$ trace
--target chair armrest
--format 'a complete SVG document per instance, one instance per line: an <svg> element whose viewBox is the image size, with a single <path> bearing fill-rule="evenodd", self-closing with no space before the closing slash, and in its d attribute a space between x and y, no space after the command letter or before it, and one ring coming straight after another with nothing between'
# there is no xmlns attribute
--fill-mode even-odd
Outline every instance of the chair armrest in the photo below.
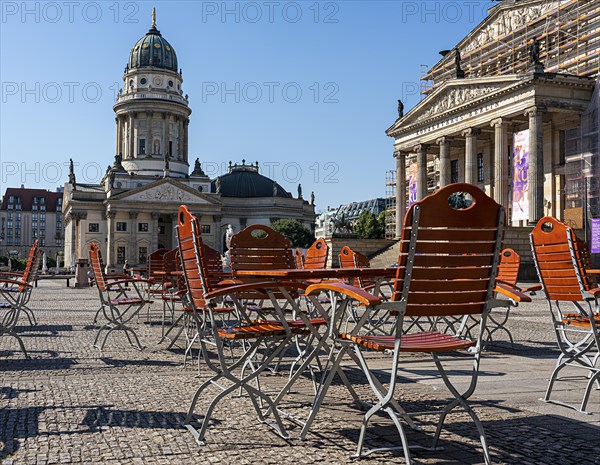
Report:
<svg viewBox="0 0 600 465"><path fill-rule="evenodd" d="M0 277L8 277L6 276L15 277L22 277L24 273L20 272L10 272L6 271L8 272L0 272Z"/></svg>
<svg viewBox="0 0 600 465"><path fill-rule="evenodd" d="M124 280L133 278L129 275L120 273L115 273L113 274L107 274L104 276L105 280Z"/></svg>
<svg viewBox="0 0 600 465"><path fill-rule="evenodd" d="M594 288L588 291L591 294L595 297L600 297L600 287L596 288Z"/></svg>
<svg viewBox="0 0 600 465"><path fill-rule="evenodd" d="M0 278L0 283L8 284L18 286L33 287L32 285L23 281ZM1 291L1 287L0 289Z"/></svg>
<svg viewBox="0 0 600 465"><path fill-rule="evenodd" d="M130 278L128 279L124 279L116 281L113 281L106 284L106 287L110 287L123 284L130 283L134 284L139 283L147 283L148 281L149 280L139 279Z"/></svg>
<svg viewBox="0 0 600 465"><path fill-rule="evenodd" d="M540 291L542 290L542 285L538 283L532 286L522 289L521 288L521 292L526 293Z"/></svg>
<svg viewBox="0 0 600 465"><path fill-rule="evenodd" d="M367 306L375 306L381 304L382 299L357 287L342 283L330 282L325 282L308 286L305 292L307 296L318 294L322 291L330 291L343 294L362 303Z"/></svg>
<svg viewBox="0 0 600 465"><path fill-rule="evenodd" d="M279 282L275 281L264 281L262 282L255 282L239 284L220 288L213 290L205 294L204 298L208 300L215 298L242 292L263 292L267 298L266 290L271 289L285 288L295 290L304 289L308 286L305 284L293 281L283 281Z"/></svg>
<svg viewBox="0 0 600 465"><path fill-rule="evenodd" d="M512 300L519 302L531 302L531 298L522 292L516 287L503 282L497 281L494 291L498 293L506 296Z"/></svg>

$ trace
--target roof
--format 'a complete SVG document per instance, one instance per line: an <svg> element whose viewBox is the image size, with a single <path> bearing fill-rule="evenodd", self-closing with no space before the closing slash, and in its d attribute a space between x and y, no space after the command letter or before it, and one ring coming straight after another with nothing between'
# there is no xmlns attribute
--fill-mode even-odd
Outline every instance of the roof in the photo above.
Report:
<svg viewBox="0 0 600 465"><path fill-rule="evenodd" d="M175 51L168 41L162 37L160 31L153 26L146 35L138 40L131 50L128 65L129 69L145 67L149 67L166 69L175 72L178 70L178 63Z"/></svg>
<svg viewBox="0 0 600 465"><path fill-rule="evenodd" d="M252 198L261 197L269 197L292 198L292 195L276 182L258 173L258 166L241 164L230 167L230 172L215 179L212 183L212 192L218 192L224 197Z"/></svg>
<svg viewBox="0 0 600 465"><path fill-rule="evenodd" d="M31 211L34 203L34 197L43 197L46 208L45 212L55 212L58 201L58 199L62 199L64 193L60 192L53 192L43 189L15 188L7 188L4 196L2 202L0 209L4 211L8 209L8 201L10 196L20 197L21 211Z"/></svg>

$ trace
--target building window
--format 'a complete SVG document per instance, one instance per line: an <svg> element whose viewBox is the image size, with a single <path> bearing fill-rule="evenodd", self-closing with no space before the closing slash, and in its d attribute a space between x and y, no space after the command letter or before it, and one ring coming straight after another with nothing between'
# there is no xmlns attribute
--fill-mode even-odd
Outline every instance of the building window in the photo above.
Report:
<svg viewBox="0 0 600 465"><path fill-rule="evenodd" d="M15 197L11 195L10 197L9 195L9 201L8 199L9 204L11 204L15 203Z"/></svg>
<svg viewBox="0 0 600 465"><path fill-rule="evenodd" d="M45 239L46 238L42 237L40 239L40 246L45 246Z"/></svg>
<svg viewBox="0 0 600 465"><path fill-rule="evenodd" d="M125 222L117 222L116 225L116 230L122 232L123 232L127 231L127 223Z"/></svg>
<svg viewBox="0 0 600 465"><path fill-rule="evenodd" d="M173 144L172 141L169 141L168 148L169 146L169 156L172 157L173 157L172 144Z"/></svg>
<svg viewBox="0 0 600 465"><path fill-rule="evenodd" d="M210 225L201 225L201 233L204 234L210 234L211 230L211 229Z"/></svg>
<svg viewBox="0 0 600 465"><path fill-rule="evenodd" d="M126 248L124 246L121 246L117 247L117 264L124 264L125 262L125 252Z"/></svg>
<svg viewBox="0 0 600 465"><path fill-rule="evenodd" d="M138 232L148 232L149 230L149 228L148 223L138 223Z"/></svg>
<svg viewBox="0 0 600 465"><path fill-rule="evenodd" d="M88 229L89 227L89 232L99 232L99 223L89 223Z"/></svg>
<svg viewBox="0 0 600 465"><path fill-rule="evenodd" d="M20 246L21 244L21 239L20 237L16 237L15 240L15 244L13 245L17 246Z"/></svg>
<svg viewBox="0 0 600 465"><path fill-rule="evenodd" d="M141 155L146 153L145 139L139 139L138 148L138 154L140 154Z"/></svg>
<svg viewBox="0 0 600 465"><path fill-rule="evenodd" d="M484 154L481 153L477 154L477 182L484 182L484 166L483 155Z"/></svg>
<svg viewBox="0 0 600 465"><path fill-rule="evenodd" d="M138 250L138 262L139 264L146 263L147 257L147 247L139 247Z"/></svg>
<svg viewBox="0 0 600 465"><path fill-rule="evenodd" d="M458 181L459 173L459 169L458 160L452 160L451 163L451 180L450 178L451 183L457 183Z"/></svg>
<svg viewBox="0 0 600 465"><path fill-rule="evenodd" d="M12 212L7 214L7 218L8 220L12 220L13 218L13 214Z"/></svg>

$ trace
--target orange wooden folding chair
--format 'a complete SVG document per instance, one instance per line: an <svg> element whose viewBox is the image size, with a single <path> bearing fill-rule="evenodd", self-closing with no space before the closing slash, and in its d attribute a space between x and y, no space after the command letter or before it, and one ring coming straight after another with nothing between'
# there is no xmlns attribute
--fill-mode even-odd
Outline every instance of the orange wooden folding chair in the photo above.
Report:
<svg viewBox="0 0 600 465"><path fill-rule="evenodd" d="M38 241L36 240L30 250L26 266L22 275L16 275L0 277L0 337L5 335L14 337L17 341L26 358L29 358L21 337L17 334L16 327L21 312L26 313L29 319L30 324L37 324L32 311L26 307L31 295L33 285L34 277L40 265L42 255L42 251L38 248Z"/></svg>
<svg viewBox="0 0 600 465"><path fill-rule="evenodd" d="M246 392L261 422L269 423L283 437L287 437L281 418L271 398L263 389L251 385L287 346L295 335L308 333L306 327L288 324L275 295L290 283L258 282L238 284L210 291L206 271L206 260L198 221L184 205L179 208L177 232L190 304L197 324L204 362L215 374L200 386L193 397L184 425L191 431L198 444L203 445L207 429L212 419L214 409L223 398L239 389ZM242 302L248 294L253 296L258 293L272 304L274 311L272 315L273 320L268 322L253 322L248 319ZM219 392L210 402L205 411L199 427L195 427L194 412L199 398L211 386L219 388ZM225 326L218 320L225 297L235 304L242 320ZM226 357L224 351L226 344L245 341L244 351L238 346L239 357ZM272 256L264 261L254 260L256 267L275 261ZM253 368L249 374L245 374L243 369L251 359ZM275 420L268 422L262 401ZM230 241L234 244L235 237Z"/></svg>
<svg viewBox="0 0 600 465"><path fill-rule="evenodd" d="M0 277L6 279L19 281L34 285L39 273L40 264L43 253L38 244L36 239L30 249L24 272L1 272ZM4 285L2 290L6 293L24 293L20 298L21 311L26 315L29 321L30 325L36 325L37 321L34 312L27 306L31 297L33 287L25 286L22 290L20 286L14 286Z"/></svg>
<svg viewBox="0 0 600 465"><path fill-rule="evenodd" d="M322 269L327 268L327 264L329 252L329 248L326 242L323 238L319 238L310 246L306 253L304 260L304 269Z"/></svg>
<svg viewBox="0 0 600 465"><path fill-rule="evenodd" d="M128 278L113 280L107 278L104 272L104 266L99 248L96 243L91 242L89 248L89 254L101 304L102 312L106 322L99 330L93 345L102 351L110 333L118 329L124 332L130 344L142 351L142 347L134 330L128 324L140 311L144 306L153 302L144 297L144 287L149 283L145 279ZM98 347L98 341L103 331L107 331L102 342ZM133 336L134 343L129 335Z"/></svg>
<svg viewBox="0 0 600 465"><path fill-rule="evenodd" d="M600 355L600 290L596 276L588 271L589 253L585 243L577 238L572 228L552 217L543 217L537 224L530 235L535 264L544 294L547 298L558 345L561 353L549 382L544 401L566 406L587 414L586 407L595 382L600 389L600 369L598 362ZM567 367L579 368L587 372L588 378L582 401L579 405L570 404L551 398L553 387L560 373Z"/></svg>
<svg viewBox="0 0 600 465"><path fill-rule="evenodd" d="M439 415L432 448L436 450L447 414L459 407L467 411L478 430L486 464L491 464L483 426L468 402L476 387L480 361L482 339L489 310L494 304L494 282L498 265L505 217L503 208L477 188L469 184L460 183L447 186L411 206L405 217L400 246L397 277L391 301L385 302L378 296L370 295L359 288L337 283L321 283L309 287L306 292L309 296L326 289L335 292L341 297L361 302L368 311L382 308L395 311L397 315L393 336L364 334L359 324L352 332L341 334L343 347L332 366L338 366L348 346L352 345L377 401L365 414L359 438L356 455L360 457L381 449L364 450L367 428L372 417L379 412L388 414L399 432L401 445L390 449L403 449L407 463L412 463L410 449L401 420L410 421L423 415ZM408 412L393 405L405 353L418 354L429 354L441 378L454 399L440 409L430 411ZM433 330L405 334L404 327L405 317L461 317L465 315L480 315L480 328L474 341ZM378 383L363 353L370 350L392 355L389 383L386 388ZM446 369L447 364L456 359L464 361L467 356L472 357L471 383L462 394L453 384ZM452 199L457 193L468 193L473 203L465 209L454 209ZM459 350L460 356L452 356Z"/></svg>

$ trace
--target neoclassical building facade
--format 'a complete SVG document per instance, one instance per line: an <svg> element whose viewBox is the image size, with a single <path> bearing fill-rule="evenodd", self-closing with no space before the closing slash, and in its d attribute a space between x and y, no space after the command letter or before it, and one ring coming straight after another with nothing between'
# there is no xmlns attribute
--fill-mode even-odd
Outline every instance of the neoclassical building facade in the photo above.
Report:
<svg viewBox="0 0 600 465"><path fill-rule="evenodd" d="M176 246L176 212L180 204L187 204L200 220L203 241L223 253L225 232L230 224L236 232L251 224L269 224L279 218L295 218L314 231L315 213L313 194L310 202L302 198L301 189L295 198L276 182L260 174L259 163L229 164L228 173L211 180L204 172L197 158L191 172L188 155L188 130L192 111L189 106L188 96L183 94L183 80L175 49L157 30L154 13L152 28L132 47L123 78L123 86L113 108L116 115L116 156L98 185L78 183L72 168L64 189L63 208L65 227L65 265L72 266L78 258L87 258L89 243L93 241L100 245L107 268L120 268L127 261L129 265L144 264L148 254L160 247L171 248Z"/></svg>
<svg viewBox="0 0 600 465"><path fill-rule="evenodd" d="M424 78L429 86L421 102L405 114L399 105L399 117L385 133L394 139L394 156L396 160L396 233L398 237L407 205L452 182L465 182L479 186L507 209L510 225L521 226L534 223L544 215L552 215L570 222L577 228L583 227L585 213L592 211L599 215L598 104L592 97L597 82L600 51L600 5L596 2L577 0L504 0L489 10L487 18L457 44L454 49L440 52L443 57ZM574 194L584 179L588 188L585 199ZM523 156L519 137L526 139L528 148ZM520 157L527 160L526 169L520 171L519 164L524 161Z"/></svg>

